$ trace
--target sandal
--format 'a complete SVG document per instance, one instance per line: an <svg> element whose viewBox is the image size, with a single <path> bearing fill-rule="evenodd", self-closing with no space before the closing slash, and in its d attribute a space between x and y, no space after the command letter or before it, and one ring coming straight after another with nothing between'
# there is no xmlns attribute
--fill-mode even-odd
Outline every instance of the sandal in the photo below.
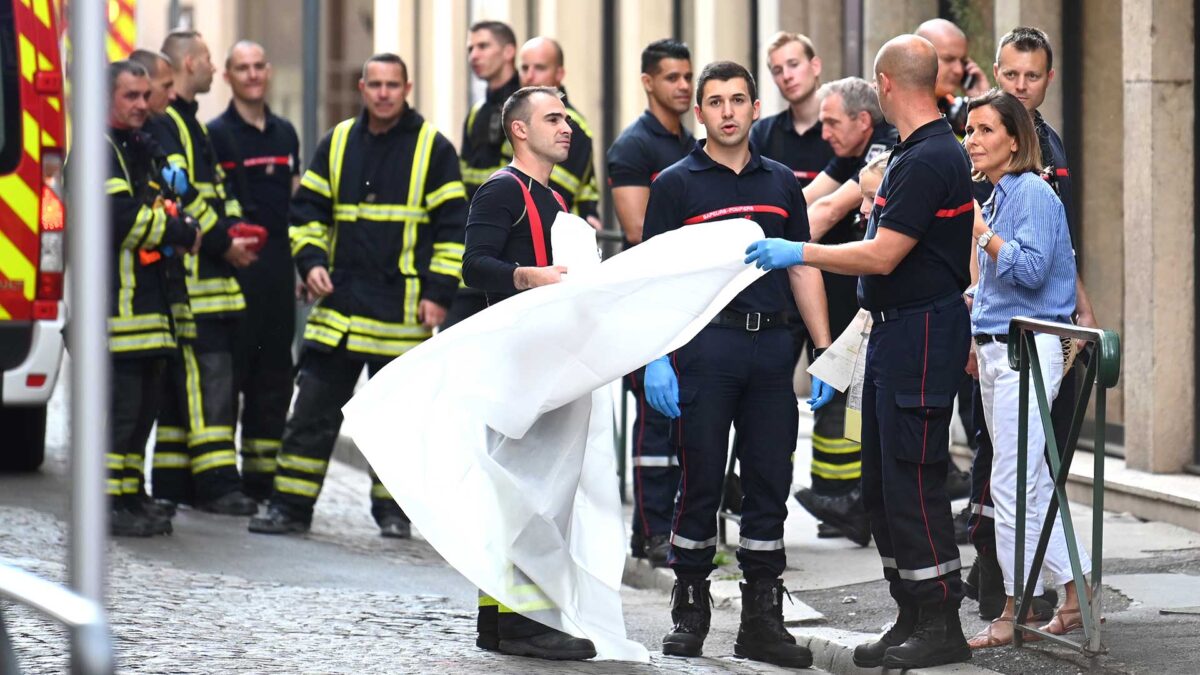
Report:
<svg viewBox="0 0 1200 675"><path fill-rule="evenodd" d="M1055 635L1063 635L1083 628L1081 609L1059 609L1054 615L1050 622L1042 626L1038 629ZM1105 623L1105 619L1102 616L1100 623Z"/></svg>
<svg viewBox="0 0 1200 675"><path fill-rule="evenodd" d="M983 649L1005 646L1012 644L1015 631L1015 624L1007 640L997 636L993 631L993 627L998 623L1006 623L1013 624L1013 618L999 617L987 625L984 629L968 640L968 645L972 650ZM1043 638L1034 634L1026 634L1023 638L1023 642L1036 642Z"/></svg>

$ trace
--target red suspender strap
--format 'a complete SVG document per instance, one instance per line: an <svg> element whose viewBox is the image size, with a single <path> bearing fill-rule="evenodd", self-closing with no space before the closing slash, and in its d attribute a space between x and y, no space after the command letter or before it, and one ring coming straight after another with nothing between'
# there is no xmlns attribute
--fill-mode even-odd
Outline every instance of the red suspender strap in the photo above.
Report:
<svg viewBox="0 0 1200 675"><path fill-rule="evenodd" d="M524 200L532 237L536 265L540 267L547 267L549 263L545 245L544 232L540 215L529 189L517 175L504 170L500 170L493 174L492 178L502 175L506 175L516 181L521 189ZM558 193L551 190L560 206L566 211L564 200Z"/></svg>

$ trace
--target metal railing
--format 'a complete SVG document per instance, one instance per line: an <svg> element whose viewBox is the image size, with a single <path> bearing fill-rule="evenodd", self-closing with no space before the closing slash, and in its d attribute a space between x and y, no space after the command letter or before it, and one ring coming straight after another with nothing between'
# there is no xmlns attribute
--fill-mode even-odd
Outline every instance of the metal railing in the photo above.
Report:
<svg viewBox="0 0 1200 675"><path fill-rule="evenodd" d="M1015 564L1015 588L1023 590L1016 603L1014 644L1021 646L1027 633L1073 649L1088 656L1104 653L1100 632L1102 622L1102 565L1106 394L1119 381L1121 362L1120 337L1116 332L1018 317L1010 321L1008 353L1010 367L1019 372L1019 400L1015 561L1025 561L1026 479L1029 424L1029 400L1031 379L1046 440L1046 455L1050 466L1054 489L1031 567L1030 580L1024 580L1024 564ZM1084 640L1079 642L1025 625L1027 610L1033 600L1036 583L1056 517L1061 517L1075 587L1081 590L1079 598ZM1086 341L1092 347L1064 448L1058 448L1050 415L1051 407L1034 340L1035 333ZM1082 571L1074 525L1066 492L1066 482L1093 389L1095 393L1095 439L1092 516L1092 573L1090 587Z"/></svg>
<svg viewBox="0 0 1200 675"><path fill-rule="evenodd" d="M93 675L113 673L113 652L107 623L103 609L98 603L83 597L59 585L12 566L0 564L0 597L30 607L67 626L71 633L73 673ZM19 673L12 643L7 633L2 610L0 610L0 673Z"/></svg>

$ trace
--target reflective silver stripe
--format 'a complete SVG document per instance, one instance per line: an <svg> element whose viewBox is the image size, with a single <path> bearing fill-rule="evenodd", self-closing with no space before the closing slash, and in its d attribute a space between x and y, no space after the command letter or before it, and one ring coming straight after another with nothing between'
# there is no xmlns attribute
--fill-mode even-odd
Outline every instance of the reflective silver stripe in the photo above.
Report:
<svg viewBox="0 0 1200 675"><path fill-rule="evenodd" d="M993 507L973 503L969 505L971 514L981 515L990 518L995 518Z"/></svg>
<svg viewBox="0 0 1200 675"><path fill-rule="evenodd" d="M769 551L780 550L784 548L784 541L780 539L768 541L749 539L745 537L739 537L739 544L740 548L752 551Z"/></svg>
<svg viewBox="0 0 1200 675"><path fill-rule="evenodd" d="M887 557L881 556L881 562L885 568L891 568L895 569L899 567L898 566L895 558L891 557Z"/></svg>
<svg viewBox="0 0 1200 675"><path fill-rule="evenodd" d="M677 456L635 456L632 462L633 466L650 467L661 467L680 466Z"/></svg>
<svg viewBox="0 0 1200 675"><path fill-rule="evenodd" d="M955 559L945 563L922 569L914 570L899 569L898 572L901 579L912 581L923 581L937 578L962 568L961 559Z"/></svg>
<svg viewBox="0 0 1200 675"><path fill-rule="evenodd" d="M698 550L716 546L719 539L715 536L703 541L698 541L686 538L676 533L672 533L671 543L676 546L687 549Z"/></svg>

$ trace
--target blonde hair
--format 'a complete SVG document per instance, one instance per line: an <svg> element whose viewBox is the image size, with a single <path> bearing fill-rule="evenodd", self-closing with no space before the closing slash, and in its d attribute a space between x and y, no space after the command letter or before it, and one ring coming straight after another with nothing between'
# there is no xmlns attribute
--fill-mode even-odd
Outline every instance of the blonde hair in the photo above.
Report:
<svg viewBox="0 0 1200 675"><path fill-rule="evenodd" d="M861 177L869 173L878 175L882 177L886 169L886 167L891 155L889 150L878 155L871 160L860 170L859 175Z"/></svg>
<svg viewBox="0 0 1200 675"><path fill-rule="evenodd" d="M808 59L811 60L816 57L815 49L811 40L803 34L780 31L773 36L771 42L768 44L767 51L768 56L777 50L790 43L795 42L801 44Z"/></svg>

